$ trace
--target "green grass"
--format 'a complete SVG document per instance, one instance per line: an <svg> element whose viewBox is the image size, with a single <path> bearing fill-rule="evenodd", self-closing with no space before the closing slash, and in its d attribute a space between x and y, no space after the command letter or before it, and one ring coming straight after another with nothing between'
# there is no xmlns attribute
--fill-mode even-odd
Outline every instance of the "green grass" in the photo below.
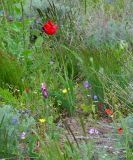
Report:
<svg viewBox="0 0 133 160"><path fill-rule="evenodd" d="M0 14L0 96L0 119L0 138L1 143L0 158L5 158L14 157L18 159L23 159L27 156L42 160L64 160L71 159L75 160L108 159L118 160L120 158L132 159L132 137L133 91L132 83L133 69L132 25L133 7L133 2L124 0L111 1L105 0L96 0L58 1L54 0L52 1L46 0L48 7L44 6L43 2L39 1L35 4L34 1L17 1L1 0L0 10L4 10ZM93 136L89 132L85 126L89 124L92 127L98 128L100 133L105 132L108 126L113 127L104 134L106 143L111 143L113 151L110 153L104 148L106 144L99 145ZM41 27L48 19L52 19L53 23L58 25L58 29L55 35L49 36L42 32ZM40 86L45 82L48 93L48 98L43 97ZM10 123L11 118L15 114L20 121L16 126ZM108 115L103 111L109 107L113 113L113 117ZM26 139L22 140L19 136L21 132L27 132ZM104 129L96 122L101 122L101 119L105 120ZM89 84L89 88L85 89L83 83L87 80ZM80 123L75 125L73 119L80 118ZM118 126L123 128L122 134L117 133ZM91 137L87 140L79 141L78 136L84 138ZM46 119L45 123L38 122L42 118ZM97 139L99 141L103 138L101 133ZM27 18L27 15L32 12L33 16ZM73 121L67 125L67 119ZM22 19L18 21L18 16L22 16ZM97 95L97 99L93 99L93 95ZM13 20L8 19L11 14ZM40 23L35 23L37 19ZM65 88L66 93L62 93ZM76 131L80 125L80 130ZM39 2L41 3L41 7L39 7ZM63 126L59 127L61 122ZM112 142L108 141L110 137ZM7 108L6 104L10 105ZM111 120L111 123L106 122Z"/></svg>

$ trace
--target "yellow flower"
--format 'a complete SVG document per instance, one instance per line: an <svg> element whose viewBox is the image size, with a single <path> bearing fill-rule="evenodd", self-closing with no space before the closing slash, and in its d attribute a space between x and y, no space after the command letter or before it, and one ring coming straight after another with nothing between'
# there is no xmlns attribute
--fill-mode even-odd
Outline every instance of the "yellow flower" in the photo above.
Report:
<svg viewBox="0 0 133 160"><path fill-rule="evenodd" d="M65 94L67 93L67 89L66 88L61 91Z"/></svg>
<svg viewBox="0 0 133 160"><path fill-rule="evenodd" d="M46 119L39 119L39 122L43 123L46 122Z"/></svg>

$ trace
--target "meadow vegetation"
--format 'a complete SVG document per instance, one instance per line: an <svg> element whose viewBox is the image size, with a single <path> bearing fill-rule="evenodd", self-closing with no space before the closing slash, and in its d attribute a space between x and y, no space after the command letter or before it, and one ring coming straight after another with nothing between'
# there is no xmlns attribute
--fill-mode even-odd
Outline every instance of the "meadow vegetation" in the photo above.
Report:
<svg viewBox="0 0 133 160"><path fill-rule="evenodd" d="M133 62L133 0L63 0L2 0L0 2L0 144L0 159L9 159L14 160L23 159L28 160L32 159L47 160L132 160L133 156Z"/></svg>

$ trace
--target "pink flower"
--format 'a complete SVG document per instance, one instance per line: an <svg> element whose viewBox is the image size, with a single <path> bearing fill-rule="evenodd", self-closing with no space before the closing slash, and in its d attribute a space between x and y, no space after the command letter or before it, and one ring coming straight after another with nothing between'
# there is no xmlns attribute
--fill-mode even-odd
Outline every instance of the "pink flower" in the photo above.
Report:
<svg viewBox="0 0 133 160"><path fill-rule="evenodd" d="M41 89L42 95L45 97L43 98L48 98L48 93L46 87L46 86L43 82L41 85Z"/></svg>
<svg viewBox="0 0 133 160"><path fill-rule="evenodd" d="M89 131L90 134L99 134L99 131L94 128L91 128Z"/></svg>

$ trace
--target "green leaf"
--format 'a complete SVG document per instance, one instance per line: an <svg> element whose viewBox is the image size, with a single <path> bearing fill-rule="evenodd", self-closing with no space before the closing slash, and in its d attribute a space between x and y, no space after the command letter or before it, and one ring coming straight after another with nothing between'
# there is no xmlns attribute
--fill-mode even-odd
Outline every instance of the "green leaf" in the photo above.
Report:
<svg viewBox="0 0 133 160"><path fill-rule="evenodd" d="M83 111L88 112L90 111L89 107L87 105L83 104L82 103L81 107Z"/></svg>
<svg viewBox="0 0 133 160"><path fill-rule="evenodd" d="M11 26L10 28L16 32L21 32L22 26L22 24L18 22L14 22Z"/></svg>
<svg viewBox="0 0 133 160"><path fill-rule="evenodd" d="M42 45L43 41L43 37L39 36L36 41L35 44L36 47L40 47Z"/></svg>
<svg viewBox="0 0 133 160"><path fill-rule="evenodd" d="M28 55L32 54L32 51L30 50L24 50L22 54L24 55Z"/></svg>
<svg viewBox="0 0 133 160"><path fill-rule="evenodd" d="M93 113L95 113L95 106L93 105L91 106Z"/></svg>
<svg viewBox="0 0 133 160"><path fill-rule="evenodd" d="M14 11L15 11L17 15L21 13L21 11L20 6L16 4L14 7Z"/></svg>
<svg viewBox="0 0 133 160"><path fill-rule="evenodd" d="M3 116L0 123L0 127L1 127L4 120L5 115L3 115Z"/></svg>

